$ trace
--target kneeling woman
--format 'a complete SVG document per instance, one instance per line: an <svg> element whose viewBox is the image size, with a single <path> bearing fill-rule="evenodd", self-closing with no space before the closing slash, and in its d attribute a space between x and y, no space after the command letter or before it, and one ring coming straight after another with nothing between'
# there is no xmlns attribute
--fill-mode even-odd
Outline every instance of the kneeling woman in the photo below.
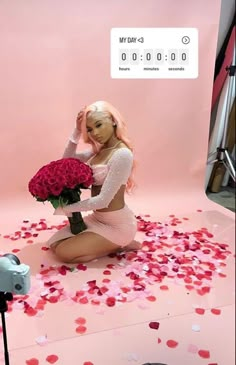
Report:
<svg viewBox="0 0 236 365"><path fill-rule="evenodd" d="M124 199L125 191L131 191L133 184L132 174L134 165L132 149L129 141L125 134L126 128L125 124L119 112L109 103L102 101L98 101L81 110L76 121L76 127L67 145L63 155L64 158L73 157L78 158L82 161L88 163L92 169L95 182L91 191L91 198L69 205L56 209L55 214L69 215L73 212L90 211L94 212L83 218L88 229L76 235L72 234L68 225L57 232L49 239L48 243L55 254L61 261L70 263L87 262L97 258L117 251L122 248L126 250L139 248L139 243L134 240L137 229L137 224L134 214L127 206ZM81 133L85 142L90 144L92 149L76 153L77 146Z"/></svg>

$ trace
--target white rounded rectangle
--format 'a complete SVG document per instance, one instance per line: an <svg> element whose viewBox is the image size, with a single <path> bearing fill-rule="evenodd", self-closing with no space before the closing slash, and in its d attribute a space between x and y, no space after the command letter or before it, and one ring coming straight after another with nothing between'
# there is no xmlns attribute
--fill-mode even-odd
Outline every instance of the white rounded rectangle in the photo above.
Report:
<svg viewBox="0 0 236 365"><path fill-rule="evenodd" d="M110 65L111 69L111 78L134 79L148 79L152 78L169 79L193 79L198 77L198 30L195 28L112 28L110 40L111 42L111 61Z"/></svg>

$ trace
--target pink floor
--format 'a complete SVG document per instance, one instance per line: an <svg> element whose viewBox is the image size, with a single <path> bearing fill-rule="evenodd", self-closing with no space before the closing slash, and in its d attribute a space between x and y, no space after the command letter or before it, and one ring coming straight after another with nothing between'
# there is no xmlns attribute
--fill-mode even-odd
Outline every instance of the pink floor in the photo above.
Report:
<svg viewBox="0 0 236 365"><path fill-rule="evenodd" d="M126 365L153 363L162 363L168 365L233 365L235 361L234 332L235 273L234 268L235 251L234 244L234 214L208 200L203 193L171 197L143 197L128 199L128 204L136 212L139 230L136 238L143 242L141 251L103 258L85 265L68 265L63 267L46 248L44 243L51 233L57 230L64 218L52 216L52 209L40 203L34 202L31 197L14 198L14 212L10 201L5 201L4 210L1 216L0 241L0 253L15 252L22 262L31 266L32 280L30 294L24 297L15 297L14 302L9 305L9 311L6 316L11 365L44 365L48 364L65 365ZM0 364L4 364L4 354L0 351Z"/></svg>

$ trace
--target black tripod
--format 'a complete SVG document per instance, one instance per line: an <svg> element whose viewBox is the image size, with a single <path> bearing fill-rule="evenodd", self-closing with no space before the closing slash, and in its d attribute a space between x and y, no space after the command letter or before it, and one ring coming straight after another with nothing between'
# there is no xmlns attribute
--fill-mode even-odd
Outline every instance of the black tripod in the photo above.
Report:
<svg viewBox="0 0 236 365"><path fill-rule="evenodd" d="M222 141L220 147L218 147L216 151L210 154L208 158L208 164L211 164L217 162L217 161L223 163L231 176L235 183L236 179L234 164L228 151L228 149L226 146L227 132L229 119L230 107L230 101L233 88L233 81L234 83L233 77L235 76L236 70L236 65L232 65L226 68L226 70L230 78L229 82L229 86L227 96L227 100L225 116L224 127L223 136Z"/></svg>
<svg viewBox="0 0 236 365"><path fill-rule="evenodd" d="M0 309L2 320L3 338L4 346L5 364L5 365L9 365L9 357L7 341L7 336L5 318L5 312L8 310L7 301L11 301L13 300L13 296L11 293L5 292L1 292L0 290Z"/></svg>

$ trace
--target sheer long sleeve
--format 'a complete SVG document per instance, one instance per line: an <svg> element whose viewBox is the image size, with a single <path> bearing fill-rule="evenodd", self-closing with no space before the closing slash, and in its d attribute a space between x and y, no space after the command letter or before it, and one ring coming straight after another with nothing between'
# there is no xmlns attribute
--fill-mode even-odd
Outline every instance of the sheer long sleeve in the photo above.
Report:
<svg viewBox="0 0 236 365"><path fill-rule="evenodd" d="M131 173L133 161L133 155L131 151L127 148L120 148L114 153L108 163L108 173L106 178L103 184L99 195L90 198L73 204L68 205L63 208L64 212L68 213L100 209L107 208L110 203L121 186L121 185L126 184L129 177Z"/></svg>
<svg viewBox="0 0 236 365"><path fill-rule="evenodd" d="M69 158L71 157L80 159L83 162L87 162L87 160L95 153L91 150L93 149L84 150L86 151L77 152L77 146L79 139L80 135L78 131L77 132L76 130L77 134L76 138L73 136L74 132L68 141L64 150L62 158Z"/></svg>

